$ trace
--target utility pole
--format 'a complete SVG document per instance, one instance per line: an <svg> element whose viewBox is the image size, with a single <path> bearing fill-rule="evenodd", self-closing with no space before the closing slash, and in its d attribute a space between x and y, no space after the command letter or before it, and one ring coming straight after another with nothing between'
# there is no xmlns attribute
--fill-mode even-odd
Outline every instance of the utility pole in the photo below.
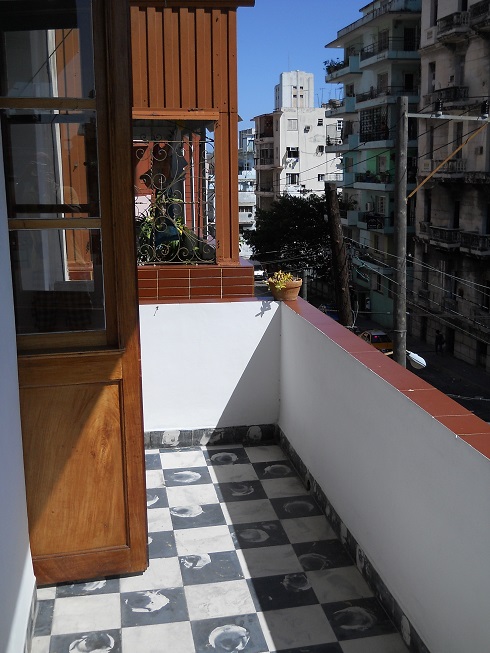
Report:
<svg viewBox="0 0 490 653"><path fill-rule="evenodd" d="M326 214L331 244L332 258L332 272L334 276L336 301L340 322L343 326L352 327L353 321L349 285L348 258L343 236L337 193L335 185L331 185L325 182Z"/></svg>
<svg viewBox="0 0 490 653"><path fill-rule="evenodd" d="M408 99L405 95L397 98L397 122L396 145L394 209L395 214L394 225L395 255L395 282L396 286L394 298L394 349L393 356L394 360L406 368L406 335L407 331L406 316L406 287L407 281L406 266L407 214L407 158L408 136Z"/></svg>

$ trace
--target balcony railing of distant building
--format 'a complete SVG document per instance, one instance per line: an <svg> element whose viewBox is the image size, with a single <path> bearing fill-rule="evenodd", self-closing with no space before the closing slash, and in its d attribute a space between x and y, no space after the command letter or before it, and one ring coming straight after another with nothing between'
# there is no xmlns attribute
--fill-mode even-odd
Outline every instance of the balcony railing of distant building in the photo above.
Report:
<svg viewBox="0 0 490 653"><path fill-rule="evenodd" d="M490 23L490 0L483 0L473 5L469 8L470 18L470 23L472 26L479 25L482 23L489 25Z"/></svg>
<svg viewBox="0 0 490 653"><path fill-rule="evenodd" d="M384 86L380 87L372 87L369 91L357 94L356 95L356 102L358 103L374 99L378 97L391 96L395 97L404 95L411 96L417 96L419 92L417 88L409 88L402 86Z"/></svg>
<svg viewBox="0 0 490 653"><path fill-rule="evenodd" d="M452 246L459 246L461 232L459 229L455 229L442 227L436 227L427 222L419 222L419 233L423 236L428 237L430 240Z"/></svg>
<svg viewBox="0 0 490 653"><path fill-rule="evenodd" d="M437 21L437 33L438 37L449 34L455 30L459 32L463 31L464 32L468 31L469 27L469 19L470 15L469 11L459 11L461 12L456 12L442 18Z"/></svg>
<svg viewBox="0 0 490 653"><path fill-rule="evenodd" d="M360 56L361 61L366 60L383 52L389 51L406 52L414 52L418 50L419 44L416 39L392 38L381 39L361 49Z"/></svg>
<svg viewBox="0 0 490 653"><path fill-rule="evenodd" d="M341 38L360 27L385 14L390 12L394 12L398 13L402 12L411 13L416 13L420 14L420 3L409 0L392 0L378 7L361 18L342 29L338 33L338 38Z"/></svg>
<svg viewBox="0 0 490 653"><path fill-rule="evenodd" d="M330 60L329 62L325 62L325 69L327 74L331 74L337 71L347 67L349 64L349 58L343 60Z"/></svg>
<svg viewBox="0 0 490 653"><path fill-rule="evenodd" d="M453 86L435 90L428 94L424 95L424 103L428 105L440 100L445 103L455 102L468 99L468 87L464 86Z"/></svg>
<svg viewBox="0 0 490 653"><path fill-rule="evenodd" d="M373 173L368 171L363 173L355 173L355 181L358 183L385 184L389 184L393 182L393 177L392 173L388 172Z"/></svg>
<svg viewBox="0 0 490 653"><path fill-rule="evenodd" d="M360 141L363 142L381 141L394 140L396 135L394 128L390 130L387 126L382 128L366 131L361 131L359 137Z"/></svg>
<svg viewBox="0 0 490 653"><path fill-rule="evenodd" d="M441 166L435 175L436 176L439 174L460 174L465 172L467 163L467 159L452 159L448 161ZM442 163L443 159L433 159L432 162L432 170L438 166Z"/></svg>
<svg viewBox="0 0 490 653"><path fill-rule="evenodd" d="M256 166L257 165L273 165L275 159L271 158L262 157L262 158L254 160Z"/></svg>
<svg viewBox="0 0 490 653"><path fill-rule="evenodd" d="M490 235L485 235L469 232L460 232L460 241L461 249L465 249L469 252L490 254Z"/></svg>
<svg viewBox="0 0 490 653"><path fill-rule="evenodd" d="M257 185L256 188L256 192L265 193L273 193L274 191L273 186L263 185Z"/></svg>

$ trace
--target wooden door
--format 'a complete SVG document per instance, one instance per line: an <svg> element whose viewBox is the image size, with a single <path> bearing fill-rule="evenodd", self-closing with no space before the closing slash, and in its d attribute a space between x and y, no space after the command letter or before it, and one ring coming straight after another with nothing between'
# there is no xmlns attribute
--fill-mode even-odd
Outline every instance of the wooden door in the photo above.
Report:
<svg viewBox="0 0 490 653"><path fill-rule="evenodd" d="M132 176L129 36L129 11L116 0L56 0L46 4L21 1L0 3L1 54L0 109L15 310L18 337L20 394L30 541L36 576L39 584L69 581L140 571L147 567L147 536Z"/></svg>

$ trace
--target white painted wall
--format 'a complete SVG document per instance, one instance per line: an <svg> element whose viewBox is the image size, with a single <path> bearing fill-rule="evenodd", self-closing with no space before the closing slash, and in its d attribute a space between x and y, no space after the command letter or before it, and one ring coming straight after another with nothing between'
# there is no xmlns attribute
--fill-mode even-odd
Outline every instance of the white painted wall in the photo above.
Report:
<svg viewBox="0 0 490 653"><path fill-rule="evenodd" d="M460 653L464 651L488 651L490 639L490 621L488 617L490 570L487 547L490 540L490 513L488 507L490 492L490 461L458 438L393 387L347 354L327 337L283 304L281 308L281 395L279 425L322 488L422 637L432 653Z"/></svg>
<svg viewBox="0 0 490 653"><path fill-rule="evenodd" d="M35 583L32 567L28 536L18 388L16 347L7 224L3 164L0 157L0 305L2 309L0 313L0 359L1 363L0 386L0 539L1 547L0 568L0 653L21 653L24 649L24 644Z"/></svg>
<svg viewBox="0 0 490 653"><path fill-rule="evenodd" d="M219 426L232 426L277 423L278 413L280 366L280 327L277 302L251 301L247 302L197 303L149 305L140 306L140 316L144 418L145 431L173 429L212 428Z"/></svg>

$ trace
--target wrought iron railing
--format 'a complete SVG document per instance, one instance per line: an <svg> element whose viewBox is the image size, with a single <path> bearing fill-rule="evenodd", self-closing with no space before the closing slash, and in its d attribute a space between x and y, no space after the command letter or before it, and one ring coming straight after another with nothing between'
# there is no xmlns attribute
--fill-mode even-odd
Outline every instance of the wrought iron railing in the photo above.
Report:
<svg viewBox="0 0 490 653"><path fill-rule="evenodd" d="M407 88L403 86L383 86L381 87L373 87L368 91L362 93L356 94L356 102L362 102L379 97L388 96L399 96L403 95L412 96L417 96L419 92L417 88Z"/></svg>
<svg viewBox="0 0 490 653"><path fill-rule="evenodd" d="M453 86L437 90L424 96L424 101L427 105L433 103L439 100L443 102L453 102L461 100L466 100L468 97L468 92L469 88L465 86Z"/></svg>
<svg viewBox="0 0 490 653"><path fill-rule="evenodd" d="M158 134L153 134L146 141L144 129L135 144L135 152L138 170L146 170L137 181L135 196L135 209L137 244L137 260L139 265L187 263L216 263L216 250L213 237L214 221L214 153L211 140L206 135L206 129L200 123L189 121L185 126L168 123L163 124Z"/></svg>
<svg viewBox="0 0 490 653"><path fill-rule="evenodd" d="M361 61L365 60L385 51L410 52L417 51L419 45L417 39L391 38L386 39L381 39L363 48L360 52L360 57Z"/></svg>

